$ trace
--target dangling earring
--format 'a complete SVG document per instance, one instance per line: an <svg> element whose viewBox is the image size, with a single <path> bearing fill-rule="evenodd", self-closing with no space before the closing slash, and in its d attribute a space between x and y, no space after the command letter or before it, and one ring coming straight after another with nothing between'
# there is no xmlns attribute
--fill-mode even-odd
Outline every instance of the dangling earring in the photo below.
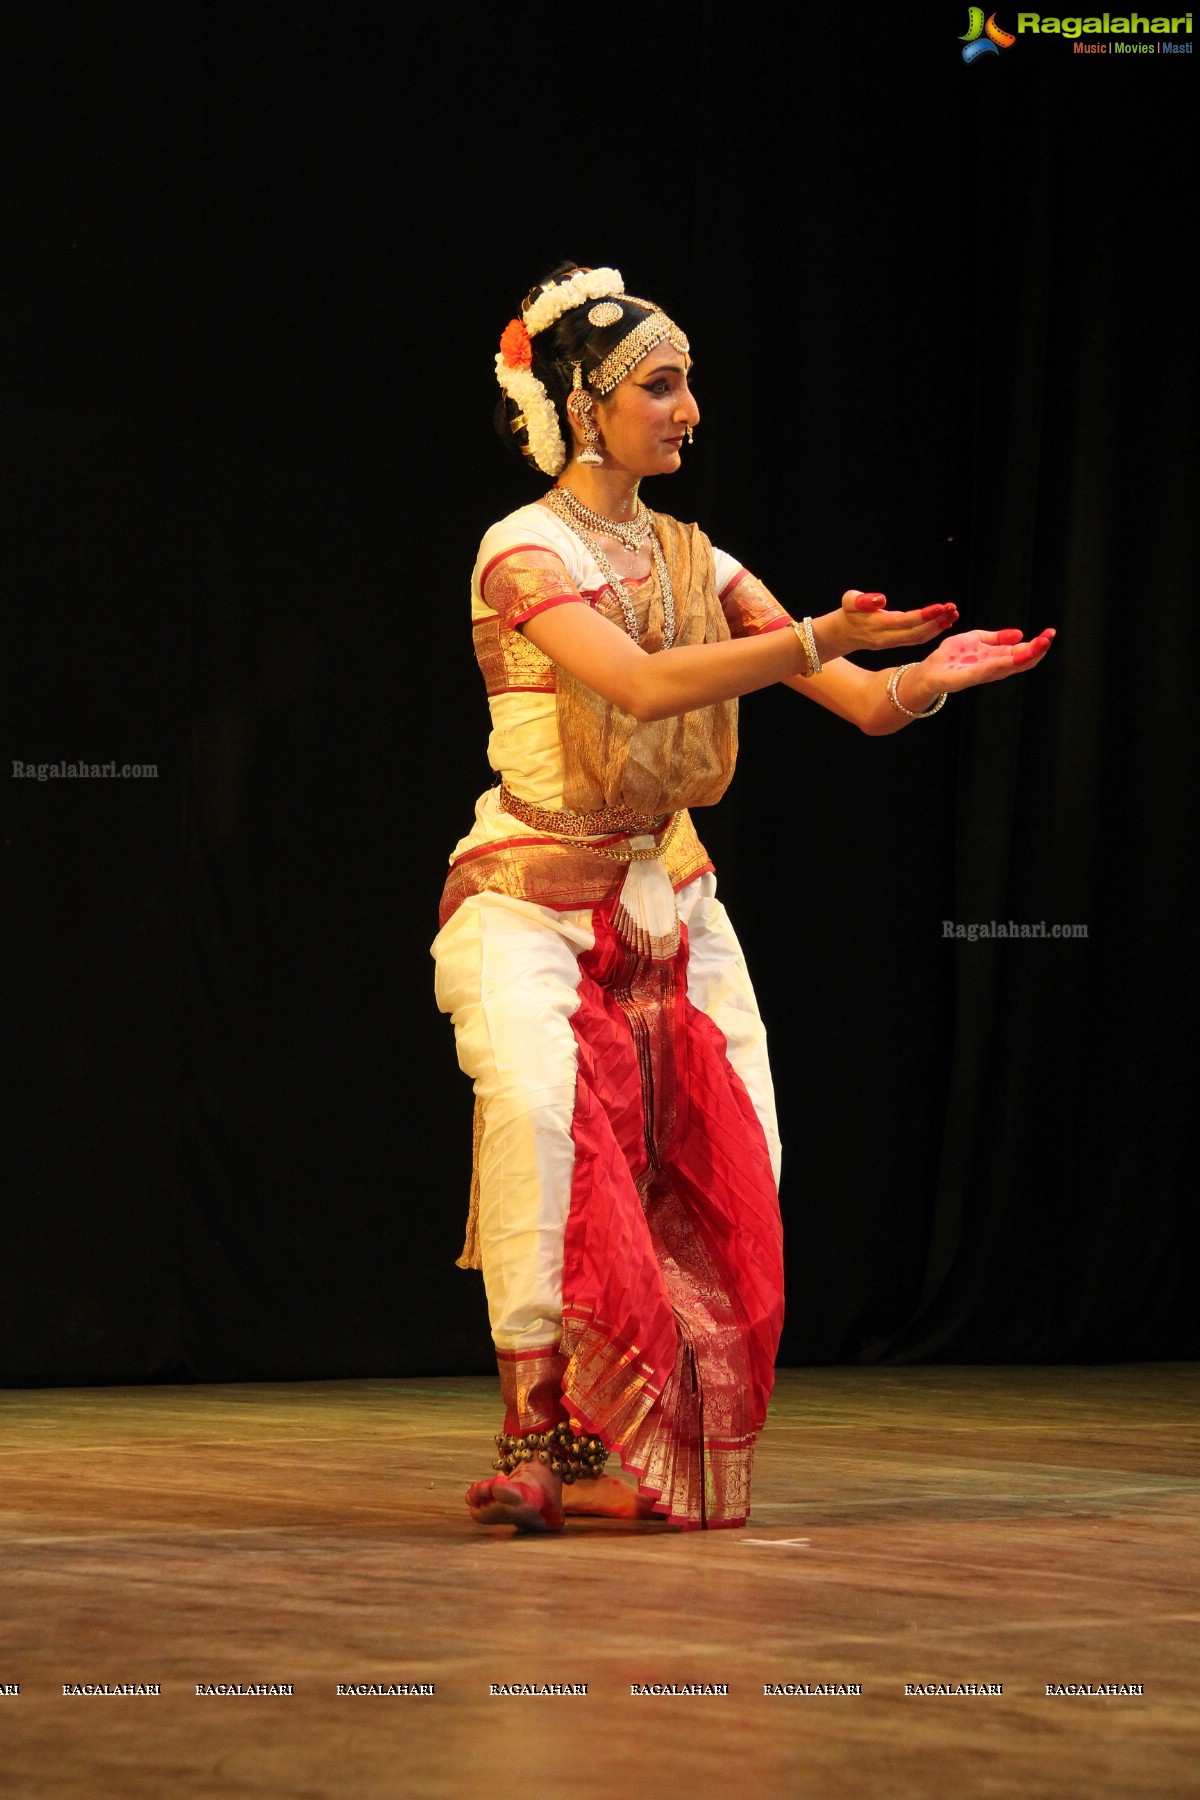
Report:
<svg viewBox="0 0 1200 1800"><path fill-rule="evenodd" d="M599 435L592 416L592 401L590 396L584 395L581 404L584 410L583 422L585 438L585 448L579 453L578 460L582 465L601 466L603 462L603 457L599 450Z"/></svg>
<svg viewBox="0 0 1200 1800"><path fill-rule="evenodd" d="M694 427L690 424L685 427L687 441L690 447L692 445L694 436Z"/></svg>
<svg viewBox="0 0 1200 1800"><path fill-rule="evenodd" d="M602 466L603 458L598 449L599 437L593 418L593 403L591 395L582 388L581 362L573 361L573 394L580 395L576 405L576 415L581 419L584 433L584 447L578 454L578 463L590 466Z"/></svg>

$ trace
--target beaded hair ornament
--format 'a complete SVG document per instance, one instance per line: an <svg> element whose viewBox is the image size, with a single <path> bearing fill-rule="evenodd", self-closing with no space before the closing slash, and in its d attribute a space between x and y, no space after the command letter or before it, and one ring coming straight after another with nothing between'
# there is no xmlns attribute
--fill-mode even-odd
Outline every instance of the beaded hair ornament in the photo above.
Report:
<svg viewBox="0 0 1200 1800"><path fill-rule="evenodd" d="M625 293L622 275L614 268L581 270L564 280L549 284L504 328L495 362L498 385L519 409L509 422L512 431L526 429L529 457L544 474L555 478L566 464L567 454L556 411L543 383L532 371L532 338L556 322L565 312L592 301L588 321L598 329L618 322L623 309L614 303L618 297L646 309L646 314L586 378L590 389L605 398L637 363L661 342L668 341L682 354L688 354L689 340L667 315L650 303Z"/></svg>

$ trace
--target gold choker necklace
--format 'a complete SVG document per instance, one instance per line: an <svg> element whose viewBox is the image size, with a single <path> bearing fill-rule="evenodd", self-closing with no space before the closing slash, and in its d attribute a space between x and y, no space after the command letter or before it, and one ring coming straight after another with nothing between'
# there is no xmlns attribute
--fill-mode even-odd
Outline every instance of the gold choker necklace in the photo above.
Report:
<svg viewBox="0 0 1200 1800"><path fill-rule="evenodd" d="M613 523L593 514L576 501L575 507L556 504L556 496L567 494L568 490L555 487L546 498L567 527L587 548L620 607L626 632L635 643L640 641L636 613L624 586L590 530L575 513L576 506L583 515L596 519L599 530L608 531ZM657 534L650 532L651 512L643 507L638 516L638 526L644 520L643 538L649 536L663 610L663 649L673 647L676 631L676 616L673 590L664 555Z"/></svg>
<svg viewBox="0 0 1200 1800"><path fill-rule="evenodd" d="M637 551L645 542L650 530L650 511L642 505L631 521L617 521L609 519L591 510L568 489L560 485L552 488L546 498L559 514L592 532L610 536L618 541L631 551Z"/></svg>

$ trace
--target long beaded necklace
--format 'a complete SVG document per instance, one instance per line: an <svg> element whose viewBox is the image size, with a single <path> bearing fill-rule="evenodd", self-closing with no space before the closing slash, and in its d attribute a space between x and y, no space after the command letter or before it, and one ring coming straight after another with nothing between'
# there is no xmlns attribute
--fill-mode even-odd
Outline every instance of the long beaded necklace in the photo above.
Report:
<svg viewBox="0 0 1200 1800"><path fill-rule="evenodd" d="M634 642L640 641L635 610L620 579L592 534L574 514L573 507L557 499L568 491L555 487L546 498L554 511L588 549L621 607L625 629ZM669 574L657 534L650 530L651 513L642 507L633 525L645 519L642 540L649 536L663 607L663 649L669 649L675 641L676 623L674 596ZM612 530L614 523L596 514L590 514L598 529L620 538L622 528ZM575 506L585 513L590 512L571 496Z"/></svg>

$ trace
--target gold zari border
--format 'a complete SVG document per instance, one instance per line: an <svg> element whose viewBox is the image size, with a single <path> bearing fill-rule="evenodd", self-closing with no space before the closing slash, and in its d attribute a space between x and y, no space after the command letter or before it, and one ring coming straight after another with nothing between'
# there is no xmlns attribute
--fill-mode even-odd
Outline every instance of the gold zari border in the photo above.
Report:
<svg viewBox="0 0 1200 1800"><path fill-rule="evenodd" d="M502 1399L505 1407L505 1430L515 1436L543 1430L566 1417L562 1399L562 1382L567 1360L558 1345L536 1350L514 1352L498 1348L496 1352Z"/></svg>
<svg viewBox="0 0 1200 1800"><path fill-rule="evenodd" d="M664 1391L657 1391L647 1367L636 1352L613 1345L603 1326L583 1314L565 1315L562 1348L569 1358L562 1382L565 1407L616 1452L624 1466L637 1474L640 1488L651 1493L671 1518L692 1529L742 1526L749 1513L755 1433L720 1438L707 1430L693 1346L681 1331L675 1367Z"/></svg>
<svg viewBox="0 0 1200 1800"><path fill-rule="evenodd" d="M552 833L558 836L577 838L615 834L650 834L658 831L670 815L641 813L622 806L606 807L587 812L539 807L522 799L502 784L500 802L501 810L517 818L537 831Z"/></svg>
<svg viewBox="0 0 1200 1800"><path fill-rule="evenodd" d="M444 888L438 917L443 927L467 898L483 892L495 892L564 911L605 905L618 897L627 871L627 864L602 858L578 844L553 840L520 838L464 853L450 868ZM677 890L712 865L686 810L661 858L672 886Z"/></svg>

